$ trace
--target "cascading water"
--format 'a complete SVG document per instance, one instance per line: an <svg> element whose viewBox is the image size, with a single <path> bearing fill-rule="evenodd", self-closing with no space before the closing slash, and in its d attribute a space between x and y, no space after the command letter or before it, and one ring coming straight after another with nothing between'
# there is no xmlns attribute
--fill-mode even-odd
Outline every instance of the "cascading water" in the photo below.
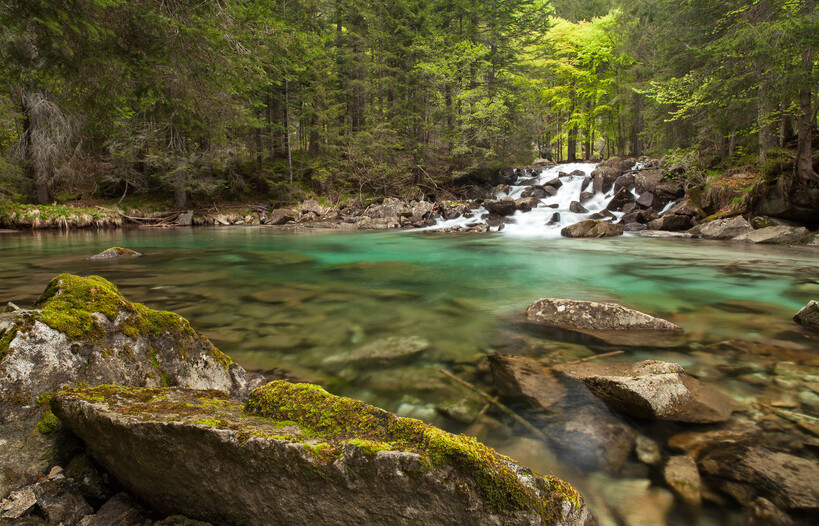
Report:
<svg viewBox="0 0 819 526"><path fill-rule="evenodd" d="M606 209L614 194L614 190L596 193L591 197L581 200L581 191L592 192L591 172L599 165L595 163L573 163L552 166L544 168L534 175L523 175L505 192L498 194L496 198L510 197L519 200L527 189L543 185L557 178L560 173L577 175L564 175L559 177L560 185L555 195L540 198L536 207L527 212L519 210L504 219L504 223L498 226L491 226L489 230L496 231L501 230L508 235L518 237L560 237L560 232L563 227L579 222ZM490 214L485 208L480 207L463 216L453 220L441 221L428 229L436 230L457 227L469 227L484 223ZM571 204L576 200L587 212L570 211ZM623 216L623 212L612 212L616 220ZM519 183L526 181L525 185Z"/></svg>

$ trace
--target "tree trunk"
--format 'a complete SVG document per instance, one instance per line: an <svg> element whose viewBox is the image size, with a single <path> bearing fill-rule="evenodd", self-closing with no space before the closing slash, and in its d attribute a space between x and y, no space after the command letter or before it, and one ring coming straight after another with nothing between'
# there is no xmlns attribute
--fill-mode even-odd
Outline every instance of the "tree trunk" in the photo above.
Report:
<svg viewBox="0 0 819 526"><path fill-rule="evenodd" d="M798 143L797 152L797 174L802 181L818 181L819 177L813 169L812 154L812 130L813 126L812 95L811 85L807 84L799 91L799 102L800 108L797 126ZM802 65L806 72L810 72L813 66L813 55L811 45L807 45L802 54ZM807 17L815 17L815 0L804 0L804 11ZM809 74L805 78L811 78Z"/></svg>
<svg viewBox="0 0 819 526"><path fill-rule="evenodd" d="M643 117L642 112L643 110L644 96L636 91L634 93L634 120L632 130L632 155L639 158L643 153L643 142L641 136L643 129Z"/></svg>
<svg viewBox="0 0 819 526"><path fill-rule="evenodd" d="M568 154L567 160L570 162L576 162L577 158L577 141L578 127L573 125L569 132L567 143L568 149Z"/></svg>

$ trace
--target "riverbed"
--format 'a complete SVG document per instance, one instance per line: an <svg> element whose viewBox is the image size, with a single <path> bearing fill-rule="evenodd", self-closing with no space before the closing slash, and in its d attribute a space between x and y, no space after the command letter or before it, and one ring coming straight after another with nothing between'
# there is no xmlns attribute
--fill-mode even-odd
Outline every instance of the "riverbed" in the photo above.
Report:
<svg viewBox="0 0 819 526"><path fill-rule="evenodd" d="M448 418L435 408L473 396L438 373L444 368L491 392L493 386L482 356L494 352L520 353L554 364L621 349L627 352L613 359L631 362L650 358L672 361L745 404L781 397L785 407L816 416L819 408L739 370L734 375L714 360L713 344L727 340L762 341L803 352L817 352L819 339L796 325L790 317L811 299L819 299L819 250L695 240L669 240L632 237L592 240L522 238L500 234L465 236L403 231L371 233L285 232L269 227L225 227L21 233L0 234L0 301L30 307L52 277L63 272L101 275L115 283L127 297L154 308L178 312L237 362L249 369L320 383L333 393L355 397L398 413L419 418L454 432L469 432L534 469L561 475L588 493L618 481L652 478L635 460L620 474L595 474L573 468L571 459L558 458L544 445L507 426L498 414L498 425L470 425ZM602 346L580 341L559 341L521 330L519 312L541 296L615 302L672 321L685 329L685 336L672 347L657 348L649 342L632 348ZM706 513L670 513L669 524L722 524L736 520L738 508L706 505ZM416 350L393 360L355 361L362 348L404 345ZM93 262L84 259L113 245L143 252L145 257ZM748 364L758 364L759 356L748 356Z"/></svg>

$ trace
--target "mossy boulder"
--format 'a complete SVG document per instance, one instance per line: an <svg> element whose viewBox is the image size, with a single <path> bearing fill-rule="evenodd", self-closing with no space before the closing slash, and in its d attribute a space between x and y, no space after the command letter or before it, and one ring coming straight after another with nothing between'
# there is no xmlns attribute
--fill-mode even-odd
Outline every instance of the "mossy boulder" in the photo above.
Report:
<svg viewBox="0 0 819 526"><path fill-rule="evenodd" d="M172 388L129 388L113 386L74 389L54 396L52 409L70 429L86 441L87 453L117 478L127 489L159 513L178 513L217 524L303 524L324 525L369 524L544 524L595 525L581 495L564 481L536 474L467 436L453 435L413 419L403 418L356 400L334 396L315 385L276 381L255 390L245 405L218 392Z"/></svg>
<svg viewBox="0 0 819 526"><path fill-rule="evenodd" d="M130 249L119 247L112 247L88 258L90 260L101 260L134 257L139 257L144 255L136 251Z"/></svg>
<svg viewBox="0 0 819 526"><path fill-rule="evenodd" d="M196 333L185 319L173 313L154 310L124 298L113 284L98 276L82 277L64 274L53 279L33 308L0 316L0 464L0 497L13 488L37 478L48 466L60 461L64 451L72 446L48 408L49 395L63 387L81 383L92 385L115 383L125 385L156 387L174 385L195 388L222 389L240 397L249 394L248 374L202 336Z"/></svg>

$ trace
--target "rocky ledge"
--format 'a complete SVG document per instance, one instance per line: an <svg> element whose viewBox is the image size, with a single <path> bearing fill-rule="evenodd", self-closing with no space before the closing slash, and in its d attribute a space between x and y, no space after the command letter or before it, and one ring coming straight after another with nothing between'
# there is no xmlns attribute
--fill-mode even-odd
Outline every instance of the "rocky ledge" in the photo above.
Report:
<svg viewBox="0 0 819 526"><path fill-rule="evenodd" d="M402 418L359 401L331 395L318 386L277 381L255 390L245 405L217 391L102 386L61 392L52 401L53 412L86 443L88 454L115 476L128 490L162 514L178 513L217 524L333 524L370 523L393 524L546 524L589 525L595 523L576 490L558 479L539 476L469 437L452 435L413 419Z"/></svg>

